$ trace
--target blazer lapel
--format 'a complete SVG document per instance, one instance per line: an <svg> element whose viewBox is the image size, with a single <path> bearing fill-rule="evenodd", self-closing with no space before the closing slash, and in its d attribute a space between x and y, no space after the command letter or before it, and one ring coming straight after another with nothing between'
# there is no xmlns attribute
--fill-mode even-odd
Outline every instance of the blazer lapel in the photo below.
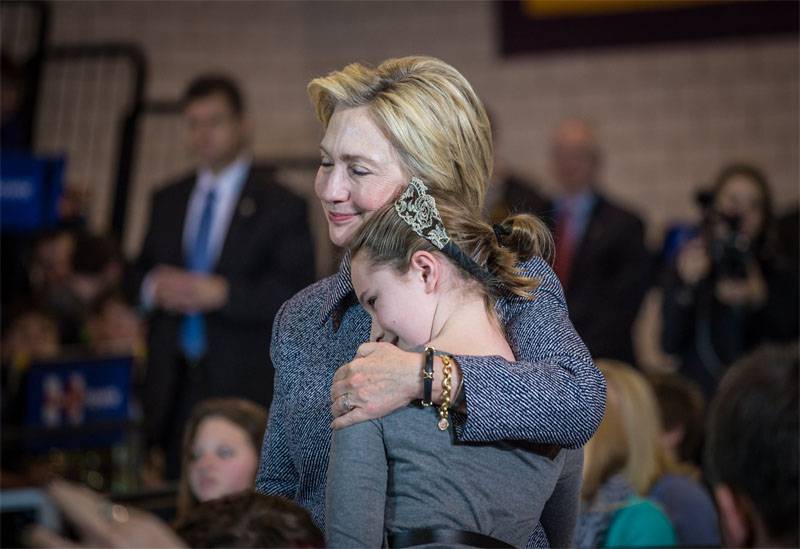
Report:
<svg viewBox="0 0 800 549"><path fill-rule="evenodd" d="M251 167L236 204L224 241L215 270L222 271L233 259L239 249L237 245L247 239L249 225L256 217L258 210L261 206L259 198L258 183L253 176L253 168Z"/></svg>
<svg viewBox="0 0 800 549"><path fill-rule="evenodd" d="M170 248L170 256L178 259L179 265L184 266L187 264L186 252L184 245L184 234L190 198L193 190L197 182L195 176L188 177L176 195L176 200L173 206L168 209L176 214L170 219L164 221L172 227L163 234L169 235L171 241Z"/></svg>

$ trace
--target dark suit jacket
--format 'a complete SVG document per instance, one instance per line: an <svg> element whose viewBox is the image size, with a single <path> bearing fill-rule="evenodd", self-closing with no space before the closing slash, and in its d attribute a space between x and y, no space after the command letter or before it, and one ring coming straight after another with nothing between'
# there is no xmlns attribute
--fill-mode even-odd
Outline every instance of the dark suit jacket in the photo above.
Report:
<svg viewBox="0 0 800 549"><path fill-rule="evenodd" d="M554 227L554 212L553 205L550 199L538 191L537 186L524 180L515 174L510 174L503 181L503 192L501 200L493 206L489 217L493 223L500 223L508 216L519 213L528 213L536 215L546 223L552 231Z"/></svg>
<svg viewBox="0 0 800 549"><path fill-rule="evenodd" d="M631 328L636 316L644 294L650 282L651 260L644 243L644 227L642 221L635 215L611 203L602 196L597 195L584 235L573 255L569 281L564 285L571 319L594 358L612 358L633 363Z"/></svg>
<svg viewBox="0 0 800 549"><path fill-rule="evenodd" d="M149 319L148 349L149 355L143 401L150 442L162 445L171 434L170 422L181 422L194 401L212 396L241 396L269 407L272 394L273 372L269 359L269 343L273 318L281 304L315 279L313 247L304 200L275 182L271 170L253 166L243 187L214 272L227 278L230 289L228 304L206 315L207 354L189 378L181 374L179 340L182 316L162 310L154 310ZM189 199L197 178L193 173L158 191L153 197L150 223L137 266L139 287L146 273L159 264L184 267L183 233ZM175 407L187 392L192 396L182 412Z"/></svg>

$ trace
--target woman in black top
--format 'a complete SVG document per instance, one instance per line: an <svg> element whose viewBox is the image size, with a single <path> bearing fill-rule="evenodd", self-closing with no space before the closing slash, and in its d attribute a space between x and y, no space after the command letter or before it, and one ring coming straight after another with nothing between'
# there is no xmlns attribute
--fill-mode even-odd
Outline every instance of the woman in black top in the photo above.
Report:
<svg viewBox="0 0 800 549"><path fill-rule="evenodd" d="M714 391L718 380L730 364L748 350L765 341L780 341L795 338L798 332L797 285L790 267L772 252L773 214L770 189L765 176L755 167L737 164L725 167L717 177L711 190L701 201L704 207L703 222L692 237L681 246L668 266L664 282L663 325L662 342L665 351L680 356L682 373L699 383L708 396Z"/></svg>

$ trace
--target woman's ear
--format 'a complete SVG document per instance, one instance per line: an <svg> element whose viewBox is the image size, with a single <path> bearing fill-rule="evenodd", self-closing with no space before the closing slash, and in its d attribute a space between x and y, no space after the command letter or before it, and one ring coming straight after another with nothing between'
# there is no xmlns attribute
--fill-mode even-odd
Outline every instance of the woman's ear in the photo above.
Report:
<svg viewBox="0 0 800 549"><path fill-rule="evenodd" d="M442 274L442 267L441 260L436 255L426 251L419 251L412 254L409 270L414 278L422 283L425 287L426 293L431 293L437 288Z"/></svg>
<svg viewBox="0 0 800 549"><path fill-rule="evenodd" d="M733 547L746 547L752 538L751 519L748 506L742 498L737 496L730 487L724 484L720 484L714 487L714 494L718 507L724 541L726 546Z"/></svg>

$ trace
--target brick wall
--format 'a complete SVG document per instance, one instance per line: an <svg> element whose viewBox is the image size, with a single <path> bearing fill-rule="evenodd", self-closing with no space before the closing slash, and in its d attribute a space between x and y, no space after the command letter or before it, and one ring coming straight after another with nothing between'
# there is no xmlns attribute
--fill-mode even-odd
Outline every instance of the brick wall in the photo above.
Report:
<svg viewBox="0 0 800 549"><path fill-rule="evenodd" d="M606 153L604 181L608 192L646 217L654 243L668 220L694 216L692 192L697 184L709 180L722 163L741 158L761 165L772 180L780 212L798 199L798 45L795 38L778 38L556 54L505 59L498 56L495 5L481 2L398 3L368 2L54 2L53 41L60 44L110 39L140 43L150 60L149 99L175 99L193 73L222 68L240 79L250 100L254 120L256 153L262 157L315 155L320 132L304 92L307 80L355 60L375 63L389 56L423 53L441 57L460 69L494 111L502 132L497 152L515 169L551 188L547 162L548 139L557 121L574 113L591 118L599 128ZM94 226L107 224L107 204L97 204L93 210ZM142 209L134 204L134 224L141 223ZM310 194L311 180L299 183L301 190ZM138 245L138 235L127 246L132 253ZM150 136L174 141L174 135ZM138 191L136 201L148 194Z"/></svg>

